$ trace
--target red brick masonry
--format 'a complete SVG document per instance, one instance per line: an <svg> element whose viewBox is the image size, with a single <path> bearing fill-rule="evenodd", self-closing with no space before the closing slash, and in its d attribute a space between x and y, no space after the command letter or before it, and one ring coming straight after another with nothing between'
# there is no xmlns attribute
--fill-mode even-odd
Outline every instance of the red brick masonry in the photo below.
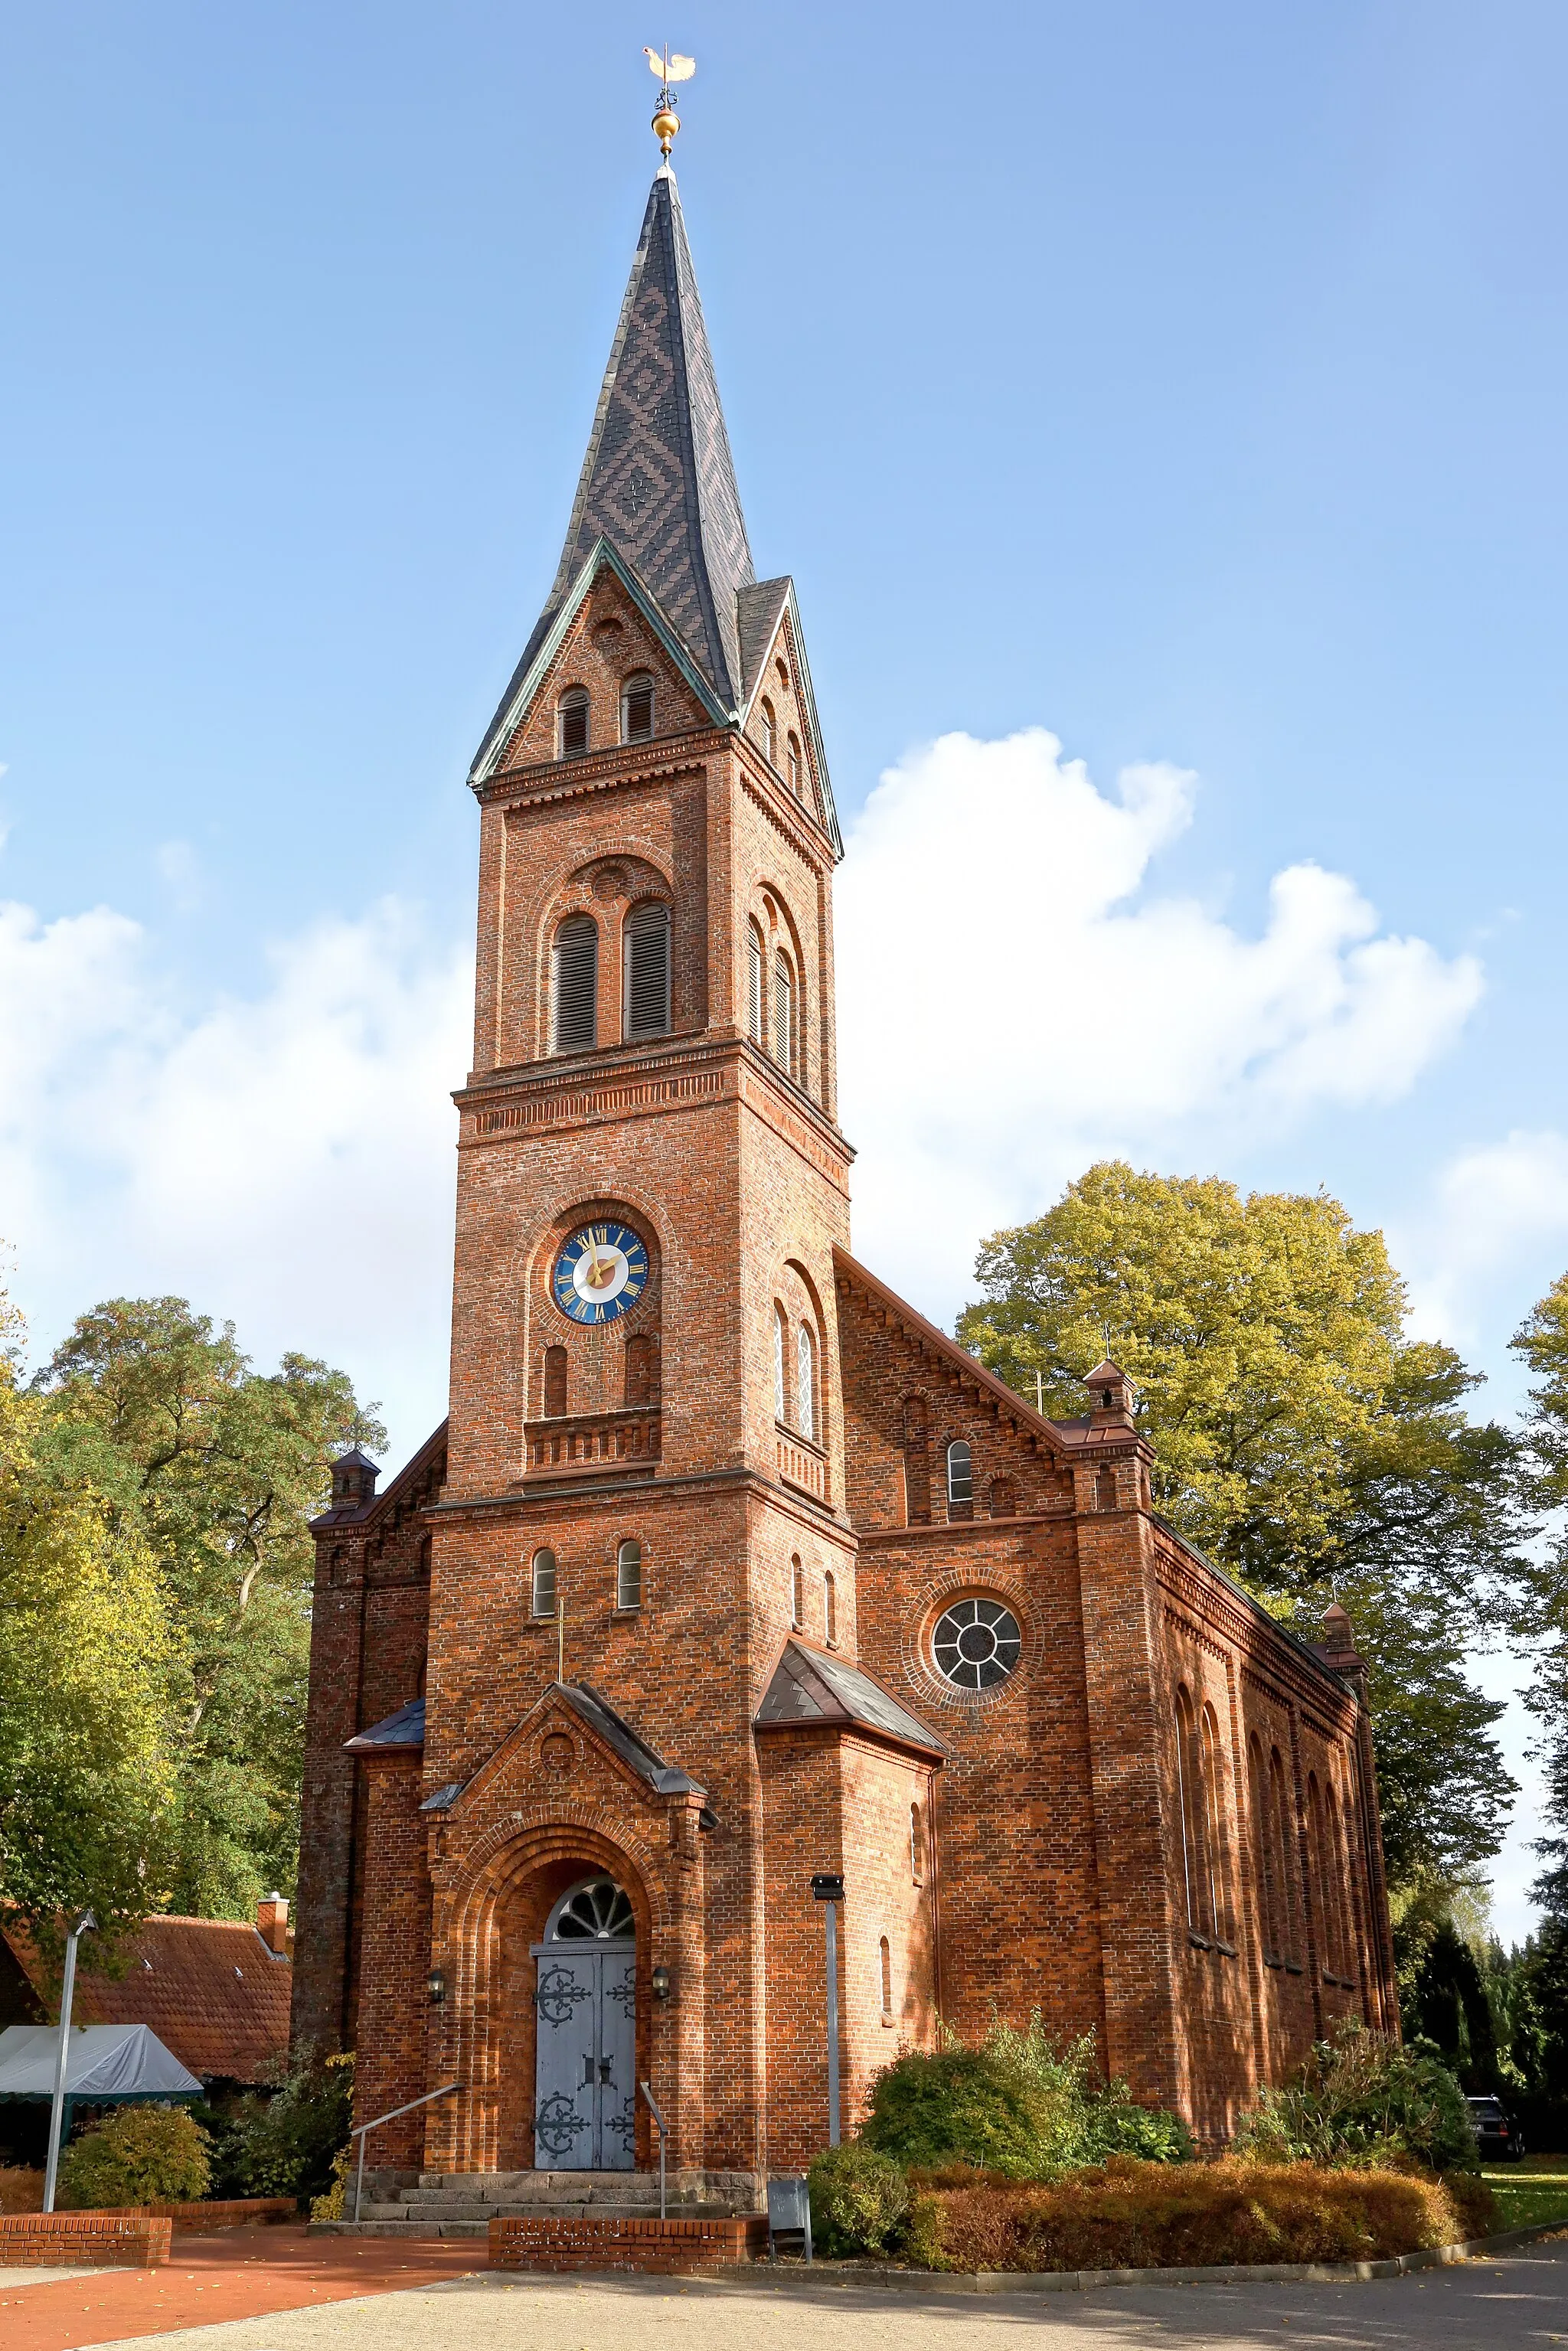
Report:
<svg viewBox="0 0 1568 2351"><path fill-rule="evenodd" d="M295 2221L300 2215L295 2198L256 2198L179 2203L168 2202L125 2208L101 2208L97 2214L78 2217L165 2218L184 2233L205 2233L241 2226Z"/></svg>
<svg viewBox="0 0 1568 2351"><path fill-rule="evenodd" d="M653 2273L677 2273L757 2260L766 2251L768 2223L764 2214L730 2218L650 2218L541 2213L495 2218L489 2224L489 2267L553 2272L613 2270Z"/></svg>
<svg viewBox="0 0 1568 2351"><path fill-rule="evenodd" d="M32 2265L151 2267L169 2261L172 2223L167 2217L133 2213L85 2212L0 2217L0 2267Z"/></svg>

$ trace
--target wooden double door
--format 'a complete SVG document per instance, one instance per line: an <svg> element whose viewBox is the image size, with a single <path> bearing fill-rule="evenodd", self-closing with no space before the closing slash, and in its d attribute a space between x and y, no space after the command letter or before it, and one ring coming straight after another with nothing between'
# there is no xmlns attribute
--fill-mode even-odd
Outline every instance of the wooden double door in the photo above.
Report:
<svg viewBox="0 0 1568 2351"><path fill-rule="evenodd" d="M534 2128L535 2167L547 2169L606 2170L633 2168L635 2131L635 1946L633 1941L552 1941L532 1947L536 1968L537 2054Z"/></svg>

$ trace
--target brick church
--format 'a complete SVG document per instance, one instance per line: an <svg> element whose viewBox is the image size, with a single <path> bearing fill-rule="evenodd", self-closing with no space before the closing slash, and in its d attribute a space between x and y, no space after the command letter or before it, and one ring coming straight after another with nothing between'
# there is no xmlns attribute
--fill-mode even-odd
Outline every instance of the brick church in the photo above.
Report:
<svg viewBox="0 0 1568 2351"><path fill-rule="evenodd" d="M297 2045L357 2049L359 2120L462 2085L377 2133L371 2160L436 2174L645 2170L657 2160L649 2089L685 2192L754 2202L760 2175L801 2165L827 2138L824 1920L812 1874L842 1874L838 1949L845 2130L894 2052L1038 2009L1061 2036L1093 2032L1106 2068L1211 2137L1344 2014L1397 2029L1375 1791L1360 1665L1340 1611L1304 1644L1156 1517L1129 1382L1108 1362L1088 1373L1081 1418L1045 1420L851 1254L850 1163L835 1083L832 881L842 848L792 580L756 577L674 174L654 179L554 584L471 770L480 822L476 1029L459 1116L450 1418L386 1487L357 1451L338 1464L318 1550L292 2032Z"/></svg>

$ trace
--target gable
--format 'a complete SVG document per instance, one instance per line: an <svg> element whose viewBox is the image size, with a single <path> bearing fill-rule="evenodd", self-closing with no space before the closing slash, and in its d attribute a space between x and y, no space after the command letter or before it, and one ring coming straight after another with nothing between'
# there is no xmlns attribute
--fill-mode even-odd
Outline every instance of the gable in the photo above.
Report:
<svg viewBox="0 0 1568 2351"><path fill-rule="evenodd" d="M800 748L800 796L842 855L842 845L791 579L784 576L741 590L737 598L744 684L740 719L747 737L766 758L767 705L772 709L776 740L770 764L782 781L791 785L790 737Z"/></svg>

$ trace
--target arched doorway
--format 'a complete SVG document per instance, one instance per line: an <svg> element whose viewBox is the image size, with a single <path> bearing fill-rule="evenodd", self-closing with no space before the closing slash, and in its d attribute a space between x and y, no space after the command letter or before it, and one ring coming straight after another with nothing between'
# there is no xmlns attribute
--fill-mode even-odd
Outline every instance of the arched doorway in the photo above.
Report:
<svg viewBox="0 0 1568 2351"><path fill-rule="evenodd" d="M635 1943L632 1907L625 1892L608 1876L597 1876L576 1882L557 1900L547 1920L543 1941L535 1945L537 2037L534 2133L536 2168L583 2170L632 2168L635 2160Z"/></svg>

